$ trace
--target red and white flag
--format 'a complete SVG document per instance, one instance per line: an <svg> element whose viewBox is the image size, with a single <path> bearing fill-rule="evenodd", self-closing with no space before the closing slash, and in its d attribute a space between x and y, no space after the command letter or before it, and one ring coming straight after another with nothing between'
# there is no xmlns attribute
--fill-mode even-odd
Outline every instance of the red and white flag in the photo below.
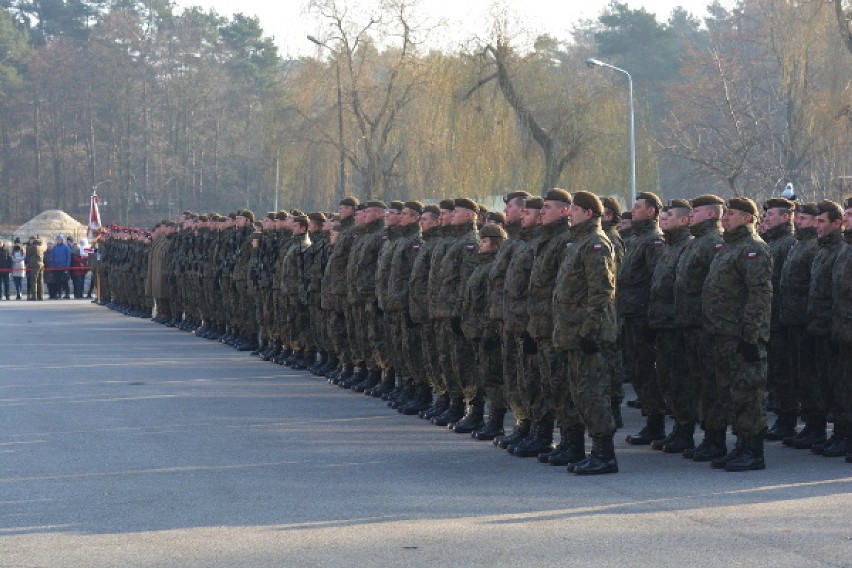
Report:
<svg viewBox="0 0 852 568"><path fill-rule="evenodd" d="M98 204L98 195L93 191L90 202L90 209L87 236L90 241L94 239L101 228L101 219Z"/></svg>

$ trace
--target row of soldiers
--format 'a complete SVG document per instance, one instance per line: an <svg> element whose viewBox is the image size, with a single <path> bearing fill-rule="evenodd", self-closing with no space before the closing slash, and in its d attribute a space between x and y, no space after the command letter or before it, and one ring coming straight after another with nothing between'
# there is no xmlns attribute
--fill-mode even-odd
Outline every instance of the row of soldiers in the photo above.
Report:
<svg viewBox="0 0 852 568"><path fill-rule="evenodd" d="M646 422L640 432L626 436L628 444L645 445L729 471L763 470L765 438L830 456L849 455L852 401L852 201L799 204L780 198L769 199L761 211L751 199L704 195L692 200L674 199L664 205L654 193L639 193L631 211L623 214L614 200L555 188L539 198L522 191L506 194L504 213L488 212L466 197L437 203L342 200L335 215L281 210L256 222L251 211L239 210L228 216L184 214L176 222L162 221L151 235L127 230L104 240L96 272L105 286L100 300L133 315L148 316L156 305L155 321L227 343L268 360L325 376L333 384L384 399L397 410L494 444L519 457L533 457L581 475L618 472L612 437L621 425L622 382L632 380ZM779 419L767 430L767 390L773 394ZM737 438L730 452L725 439L729 425ZM516 424L504 433L504 419L510 409ZM703 441L695 446L695 426L704 429ZM666 433L665 414L672 414L675 426ZM831 439L826 432L829 416L835 423ZM585 435L592 437L591 451L586 453ZM805 419L805 428L797 432L799 414Z"/></svg>

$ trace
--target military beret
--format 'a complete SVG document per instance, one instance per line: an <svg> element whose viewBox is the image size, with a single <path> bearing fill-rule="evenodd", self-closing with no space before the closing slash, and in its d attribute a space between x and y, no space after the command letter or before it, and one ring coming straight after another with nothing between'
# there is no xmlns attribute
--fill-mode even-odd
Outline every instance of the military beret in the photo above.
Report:
<svg viewBox="0 0 852 568"><path fill-rule="evenodd" d="M321 223L327 220L327 218L325 214L321 212L313 212L308 215L309 220Z"/></svg>
<svg viewBox="0 0 852 568"><path fill-rule="evenodd" d="M852 208L852 197L847 197L844 202L844 207L845 209L849 209Z"/></svg>
<svg viewBox="0 0 852 568"><path fill-rule="evenodd" d="M597 216L601 215L603 212L603 204L598 196L590 192L584 191L579 191L574 193L573 200L573 204L575 205L591 211Z"/></svg>
<svg viewBox="0 0 852 568"><path fill-rule="evenodd" d="M404 208L407 208L419 214L422 214L424 210L424 204L418 201L408 201L404 203Z"/></svg>
<svg viewBox="0 0 852 568"><path fill-rule="evenodd" d="M254 222L255 219L254 214L251 210L247 209L243 209L238 212L238 215L240 215L248 219L253 222Z"/></svg>
<svg viewBox="0 0 852 568"><path fill-rule="evenodd" d="M659 210L662 208L662 204L661 200L657 195L652 192L642 192L637 195L636 199L638 200L640 199L648 201Z"/></svg>
<svg viewBox="0 0 852 568"><path fill-rule="evenodd" d="M203 214L199 215L198 214L197 220L202 222L206 222L209 221L209 217L207 215Z"/></svg>
<svg viewBox="0 0 852 568"><path fill-rule="evenodd" d="M675 208L682 209L687 209L691 210L692 207L689 201L684 199L671 199L667 204L664 209L666 210Z"/></svg>
<svg viewBox="0 0 852 568"><path fill-rule="evenodd" d="M285 220L289 217L289 213L287 211L281 210L276 213L276 220Z"/></svg>
<svg viewBox="0 0 852 568"><path fill-rule="evenodd" d="M758 214L758 209L754 201L748 198L742 197L736 197L728 200L727 207L731 209L735 209L755 216Z"/></svg>
<svg viewBox="0 0 852 568"><path fill-rule="evenodd" d="M401 211L405 206L405 205L402 201L394 200L388 204L388 209L395 209L393 210Z"/></svg>
<svg viewBox="0 0 852 568"><path fill-rule="evenodd" d="M797 205L797 213L815 216L819 215L817 204L813 202L808 202Z"/></svg>
<svg viewBox="0 0 852 568"><path fill-rule="evenodd" d="M309 223L309 219L308 216L304 215L295 215L297 216L293 216L292 221L302 226L303 227L308 227Z"/></svg>
<svg viewBox="0 0 852 568"><path fill-rule="evenodd" d="M274 220L276 217L276 213L274 212L267 212L266 217L268 218L266 219Z"/></svg>
<svg viewBox="0 0 852 568"><path fill-rule="evenodd" d="M478 212L478 205L472 200L465 198L458 198L454 200L454 207L467 209L474 212Z"/></svg>
<svg viewBox="0 0 852 568"><path fill-rule="evenodd" d="M478 213L483 215L488 213L488 208L484 205L482 204L478 204Z"/></svg>
<svg viewBox="0 0 852 568"><path fill-rule="evenodd" d="M379 200L371 200L364 203L365 207L377 207L382 209L386 209L389 207L383 201Z"/></svg>
<svg viewBox="0 0 852 568"><path fill-rule="evenodd" d="M235 212L231 212L227 215L230 219L235 220L237 216L237 213Z"/></svg>
<svg viewBox="0 0 852 568"><path fill-rule="evenodd" d="M828 213L833 216L837 218L842 218L844 210L841 208L840 204L830 200L823 200L817 203L817 208L820 215L826 213Z"/></svg>
<svg viewBox="0 0 852 568"><path fill-rule="evenodd" d="M565 190L558 188L553 188L546 193L543 197L544 200L559 201L563 202L570 205L572 203L571 194Z"/></svg>
<svg viewBox="0 0 852 568"><path fill-rule="evenodd" d="M692 199L691 203L692 209L700 206L715 205L724 205L725 203L724 199L716 195L710 194L705 194Z"/></svg>
<svg viewBox="0 0 852 568"><path fill-rule="evenodd" d="M764 211L774 208L782 208L784 209L795 210L796 206L794 202L784 198L778 197L767 199L763 206Z"/></svg>
<svg viewBox="0 0 852 568"><path fill-rule="evenodd" d="M181 215L185 217L191 216L192 212L188 210L184 210Z"/></svg>
<svg viewBox="0 0 852 568"><path fill-rule="evenodd" d="M496 222L500 224L505 224L506 220L505 214L501 212L497 211L491 211L486 214L486 221L492 221Z"/></svg>
<svg viewBox="0 0 852 568"><path fill-rule="evenodd" d="M621 216L622 220L625 220L632 221L632 212L630 211L624 211Z"/></svg>
<svg viewBox="0 0 852 568"><path fill-rule="evenodd" d="M532 196L527 192L522 190L520 191L516 191L508 193L503 199L504 203L508 203L514 199L519 198L525 199Z"/></svg>
<svg viewBox="0 0 852 568"><path fill-rule="evenodd" d="M262 237L262 232L259 232L257 231L252 233L251 238L253 240L260 240Z"/></svg>
<svg viewBox="0 0 852 568"><path fill-rule="evenodd" d="M301 209L295 208L290 211L291 216L304 216L305 214Z"/></svg>
<svg viewBox="0 0 852 568"><path fill-rule="evenodd" d="M355 207L356 211L362 211L366 209L367 208L367 204L365 203L360 203L356 206Z"/></svg>
<svg viewBox="0 0 852 568"><path fill-rule="evenodd" d="M621 216L621 209L618 203L614 198L610 197L603 197L602 202L603 208L609 210L617 218Z"/></svg>
<svg viewBox="0 0 852 568"><path fill-rule="evenodd" d="M353 207L357 207L360 202L356 197L351 196L347 196L342 199L339 203L339 205L349 206Z"/></svg>
<svg viewBox="0 0 852 568"><path fill-rule="evenodd" d="M431 213L437 216L440 216L441 212L439 207L435 205L426 205L423 209L423 213Z"/></svg>
<svg viewBox="0 0 852 568"><path fill-rule="evenodd" d="M485 238L499 238L503 239L507 238L507 233L501 226L497 225L485 225L480 231L480 237Z"/></svg>
<svg viewBox="0 0 852 568"><path fill-rule="evenodd" d="M542 198L534 197L530 197L524 200L524 207L528 209L542 209L544 200Z"/></svg>
<svg viewBox="0 0 852 568"><path fill-rule="evenodd" d="M445 199L440 201L439 206L440 209L449 210L453 210L455 206L454 201L449 199Z"/></svg>

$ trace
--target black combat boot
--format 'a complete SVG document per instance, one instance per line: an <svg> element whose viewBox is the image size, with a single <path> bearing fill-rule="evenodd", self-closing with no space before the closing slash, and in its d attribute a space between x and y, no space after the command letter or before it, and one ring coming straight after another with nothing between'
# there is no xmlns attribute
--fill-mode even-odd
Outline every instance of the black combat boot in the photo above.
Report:
<svg viewBox="0 0 852 568"><path fill-rule="evenodd" d="M763 436L751 438L742 438L742 449L738 455L724 464L724 469L729 472L738 472L765 469Z"/></svg>
<svg viewBox="0 0 852 568"><path fill-rule="evenodd" d="M645 426L638 434L626 436L626 442L632 445L648 445L655 440L661 440L666 437L665 428L665 415L653 415L647 417Z"/></svg>
<svg viewBox="0 0 852 568"><path fill-rule="evenodd" d="M508 449L508 446L516 444L528 436L531 428L531 421L528 419L523 419L521 420L517 420L512 432L506 435L496 436L493 440L494 445L504 449Z"/></svg>
<svg viewBox="0 0 852 568"><path fill-rule="evenodd" d="M551 416L540 421L537 421L532 430L536 436L529 436L521 443L513 447L512 454L518 457L535 457L544 452L551 451L553 440L554 420Z"/></svg>
<svg viewBox="0 0 852 568"><path fill-rule="evenodd" d="M835 422L833 434L822 446L820 454L826 457L842 457L846 455L850 448L848 437L849 433L849 429L848 425L840 422ZM811 450L815 451L815 445Z"/></svg>
<svg viewBox="0 0 852 568"><path fill-rule="evenodd" d="M590 475L618 473L618 464L615 456L613 438L612 436L605 435L594 437L591 451L588 458L572 466L569 470L578 475Z"/></svg>
<svg viewBox="0 0 852 568"><path fill-rule="evenodd" d="M354 376L355 370L354 365L350 364L343 364L339 373L332 375L332 377L329 377L329 382L332 384L337 385L341 382L350 380Z"/></svg>
<svg viewBox="0 0 852 568"><path fill-rule="evenodd" d="M537 460L541 463L548 463L550 456L564 448L564 445L567 441L567 430L564 426L560 424L559 428L560 436L560 442L554 447L549 448L547 451L542 452L537 455Z"/></svg>
<svg viewBox="0 0 852 568"><path fill-rule="evenodd" d="M460 397L456 398L451 398L449 406L445 412L431 419L432 424L444 427L450 424L450 423L459 421L464 414L465 408L464 399Z"/></svg>
<svg viewBox="0 0 852 568"><path fill-rule="evenodd" d="M360 363L357 367L353 375L347 379L340 379L337 384L338 387L349 390L355 385L363 381L367 378L368 372L364 363Z"/></svg>
<svg viewBox="0 0 852 568"><path fill-rule="evenodd" d="M471 433L472 437L477 440L494 440L495 438L504 434L504 421L507 409L497 409L491 408L489 413L488 420L483 427Z"/></svg>
<svg viewBox="0 0 852 568"><path fill-rule="evenodd" d="M767 431L765 439L775 441L782 440L788 437L792 437L796 435L797 413L786 413L778 416L774 424Z"/></svg>
<svg viewBox="0 0 852 568"><path fill-rule="evenodd" d="M435 397L433 404L426 410L417 414L422 419L430 420L435 417L443 413L449 406L450 401L449 396L446 392Z"/></svg>
<svg viewBox="0 0 852 568"><path fill-rule="evenodd" d="M388 405L392 408L396 409L401 412L399 409L414 401L416 394L416 389L413 381L407 380L401 385L400 394L396 397L388 401Z"/></svg>
<svg viewBox="0 0 852 568"><path fill-rule="evenodd" d="M538 435L537 429L539 425L539 421L531 421L531 424L526 436L506 446L507 452L511 454L514 453L516 447L523 444L529 440L537 439Z"/></svg>
<svg viewBox="0 0 852 568"><path fill-rule="evenodd" d="M386 369L382 374L382 379L378 384L371 388L364 391L364 395L376 398L381 398L386 393L388 393L395 388L396 378L396 373L391 369Z"/></svg>
<svg viewBox="0 0 852 568"><path fill-rule="evenodd" d="M254 332L246 332L243 341L236 346L238 351L255 351L258 347L257 338L257 334Z"/></svg>
<svg viewBox="0 0 852 568"><path fill-rule="evenodd" d="M479 398L474 398L468 405L466 412L462 419L449 426L455 432L461 434L469 434L484 426L484 407L485 403L483 399Z"/></svg>
<svg viewBox="0 0 852 568"><path fill-rule="evenodd" d="M662 451L663 447L667 444L671 442L677 434L679 429L679 426L676 421L672 429L663 439L655 440L651 442L651 449Z"/></svg>
<svg viewBox="0 0 852 568"><path fill-rule="evenodd" d="M352 386L351 389L356 392L363 393L367 389L371 389L380 383L382 377L382 373L379 369L369 370L366 378L359 383Z"/></svg>
<svg viewBox="0 0 852 568"><path fill-rule="evenodd" d="M693 450L684 450L683 456L696 462L706 462L727 455L726 434L726 430L719 431L705 431L704 440Z"/></svg>
<svg viewBox="0 0 852 568"><path fill-rule="evenodd" d="M561 438L560 443L557 447L548 457L546 463L555 466L566 466L583 461L586 456L585 451L585 432L582 430L561 429ZM539 459L541 462L541 455Z"/></svg>
<svg viewBox="0 0 852 568"><path fill-rule="evenodd" d="M805 417L805 427L791 439L790 446L797 449L810 449L813 445L822 443L826 441L826 419L824 415L810 415Z"/></svg>
<svg viewBox="0 0 852 568"><path fill-rule="evenodd" d="M662 447L663 453L681 454L685 451L690 449L694 450L695 446L694 437L695 421L684 424L676 424L674 431L676 433L669 442Z"/></svg>
<svg viewBox="0 0 852 568"><path fill-rule="evenodd" d="M408 415L410 416L417 415L421 412L430 408L432 403L432 391L430 386L426 383L420 383L415 386L415 394L414 399L408 404L403 407L399 407L398 411L404 415Z"/></svg>
<svg viewBox="0 0 852 568"><path fill-rule="evenodd" d="M742 436L737 435L735 445L733 449L723 456L711 460L711 467L715 469L724 469L727 463L737 458L744 450L745 441Z"/></svg>
<svg viewBox="0 0 852 568"><path fill-rule="evenodd" d="M336 353L330 353L328 357L323 366L319 368L317 375L327 377L330 372L334 371L338 367L339 363L339 359Z"/></svg>
<svg viewBox="0 0 852 568"><path fill-rule="evenodd" d="M302 357L295 362L292 368L295 370L305 370L316 363L316 357L317 353L315 349L304 349L302 355Z"/></svg>
<svg viewBox="0 0 852 568"><path fill-rule="evenodd" d="M621 401L613 398L611 401L611 406L613 417L615 423L616 429L620 429L624 427L623 418L621 410Z"/></svg>

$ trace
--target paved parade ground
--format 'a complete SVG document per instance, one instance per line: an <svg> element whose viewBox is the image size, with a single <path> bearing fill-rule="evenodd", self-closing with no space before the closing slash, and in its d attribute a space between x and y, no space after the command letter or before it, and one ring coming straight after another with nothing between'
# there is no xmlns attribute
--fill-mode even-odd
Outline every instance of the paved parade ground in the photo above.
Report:
<svg viewBox="0 0 852 568"><path fill-rule="evenodd" d="M497 566L770 566L775 567L852 566L852 464L768 443L766 471L734 474L640 447L625 448L624 434L640 429L639 412L625 408L626 429L617 434L620 474L586 477L509 455L495 447L394 412L382 402L333 387L320 378L261 361L227 347L143 320L126 317L83 300L0 303L0 567L170 567Z"/></svg>

